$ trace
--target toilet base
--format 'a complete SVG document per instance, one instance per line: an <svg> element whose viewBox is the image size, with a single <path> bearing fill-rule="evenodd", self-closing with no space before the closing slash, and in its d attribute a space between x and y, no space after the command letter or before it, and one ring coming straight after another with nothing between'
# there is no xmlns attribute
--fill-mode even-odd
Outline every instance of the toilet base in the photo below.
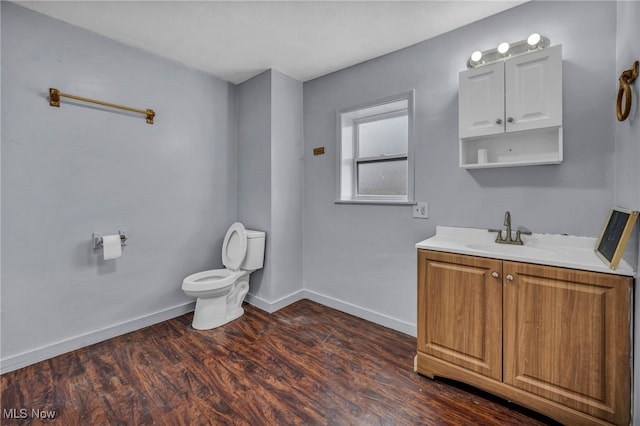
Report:
<svg viewBox="0 0 640 426"><path fill-rule="evenodd" d="M244 314L244 309L242 308L234 308L234 309L227 313L227 322L229 322L239 318Z"/></svg>
<svg viewBox="0 0 640 426"><path fill-rule="evenodd" d="M219 307L213 308L208 305L218 305L211 303L206 303L212 299L198 299L196 303L196 309L193 316L192 327L198 330L207 330L219 327L225 324L241 317L244 313L243 308L237 308L227 314L224 307L220 308ZM214 310L221 309L224 315L219 315L218 310L214 316L209 310ZM203 300L200 304L201 308L202 309L198 310L198 301ZM203 305L207 305L207 308L203 308Z"/></svg>
<svg viewBox="0 0 640 426"><path fill-rule="evenodd" d="M228 292L223 295L205 298L201 297L197 298L192 324L193 328L199 330L209 330L223 325L229 322L239 318L244 314L242 303L249 289L249 274L237 280L239 281L231 286Z"/></svg>
<svg viewBox="0 0 640 426"><path fill-rule="evenodd" d="M214 316L206 308L198 310L198 303L196 300L196 309L193 313L193 320L190 325L197 330L211 330L241 317L244 313L244 309L240 308L232 311L228 313L224 312L225 315L219 315L218 311ZM209 305L208 303L202 302L201 306L204 304ZM211 299L197 299L207 301Z"/></svg>
<svg viewBox="0 0 640 426"><path fill-rule="evenodd" d="M199 330L206 330L215 328L227 323L226 295L221 297L205 298L197 298L192 324L192 328Z"/></svg>

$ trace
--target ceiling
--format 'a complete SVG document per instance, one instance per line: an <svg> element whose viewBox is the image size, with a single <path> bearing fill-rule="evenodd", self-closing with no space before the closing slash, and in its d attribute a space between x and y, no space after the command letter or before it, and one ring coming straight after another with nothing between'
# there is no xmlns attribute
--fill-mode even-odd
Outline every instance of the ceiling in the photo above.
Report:
<svg viewBox="0 0 640 426"><path fill-rule="evenodd" d="M273 1L183 1L15 1L17 4L119 41L154 53L237 84L271 68L275 69L301 81L307 81L411 45L521 4L526 1Z"/></svg>

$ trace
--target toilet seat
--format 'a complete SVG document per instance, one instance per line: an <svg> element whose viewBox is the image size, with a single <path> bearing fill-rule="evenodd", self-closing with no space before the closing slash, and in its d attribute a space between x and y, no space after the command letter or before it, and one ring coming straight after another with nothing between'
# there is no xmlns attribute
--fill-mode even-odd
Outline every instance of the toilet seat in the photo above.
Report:
<svg viewBox="0 0 640 426"><path fill-rule="evenodd" d="M245 271L234 271L227 269L216 269L199 272L191 275L183 279L182 289L187 292L215 291L231 285L237 281L237 279L246 273Z"/></svg>
<svg viewBox="0 0 640 426"><path fill-rule="evenodd" d="M225 236L222 249L222 259L223 263L226 268L234 271L238 271L246 256L247 250L247 233L242 223L236 222L229 227Z"/></svg>
<svg viewBox="0 0 640 426"><path fill-rule="evenodd" d="M247 251L247 233L244 227L241 223L237 222L230 226L225 236L222 249L222 260L226 269L219 269L203 271L190 275L183 280L182 289L193 296L198 297L194 292L212 292L217 293L228 288L229 291L232 285L241 277L248 272L239 269L245 259Z"/></svg>

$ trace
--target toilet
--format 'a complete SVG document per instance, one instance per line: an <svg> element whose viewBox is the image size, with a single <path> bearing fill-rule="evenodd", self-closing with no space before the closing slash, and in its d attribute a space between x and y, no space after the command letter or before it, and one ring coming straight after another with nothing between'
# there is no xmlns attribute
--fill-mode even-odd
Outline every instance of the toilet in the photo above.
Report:
<svg viewBox="0 0 640 426"><path fill-rule="evenodd" d="M183 280L182 289L186 295L197 298L192 324L193 329L204 330L216 328L242 316L244 312L242 305L244 299L249 289L249 279L250 273L263 267L265 242L265 233L261 231L248 230L244 228L243 224L236 222L230 226L225 236L222 248L222 259L225 269L208 270L190 275Z"/></svg>

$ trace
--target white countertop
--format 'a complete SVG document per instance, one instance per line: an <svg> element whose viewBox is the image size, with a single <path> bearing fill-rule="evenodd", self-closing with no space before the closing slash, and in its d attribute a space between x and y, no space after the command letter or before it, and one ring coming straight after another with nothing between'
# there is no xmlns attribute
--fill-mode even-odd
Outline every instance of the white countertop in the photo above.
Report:
<svg viewBox="0 0 640 426"><path fill-rule="evenodd" d="M525 245L495 244L496 233L489 232L484 229L437 226L435 235L416 244L415 248L508 260L569 268L627 276L634 276L634 269L623 259L615 270L611 269L595 254L596 238L553 234L533 234L529 236L525 235L521 237Z"/></svg>

